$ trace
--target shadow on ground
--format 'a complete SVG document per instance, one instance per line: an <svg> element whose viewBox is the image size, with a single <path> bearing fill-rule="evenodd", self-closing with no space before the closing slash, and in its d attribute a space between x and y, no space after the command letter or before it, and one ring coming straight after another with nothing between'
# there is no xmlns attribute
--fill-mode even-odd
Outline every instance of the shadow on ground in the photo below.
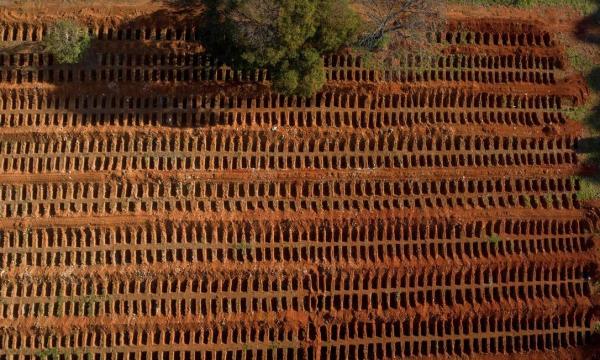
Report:
<svg viewBox="0 0 600 360"><path fill-rule="evenodd" d="M170 0L165 9L133 18L114 27L109 22L104 26L103 35L92 38L90 47L79 64L67 65L54 65L30 63L28 59L43 53L43 45L39 42L28 42L0 49L0 55L12 57L10 68L16 71L20 83L26 83L28 78L41 73L43 77L39 82L47 95L64 99L78 96L96 100L121 101L126 97L139 104L140 97L142 104L150 98L150 107L156 108L159 118L143 119L154 125L173 127L200 127L220 125L226 121L222 110L227 108L227 104L214 105L214 98L223 95L254 95L267 90L266 85L233 79L224 80L206 69L205 64L209 63L213 70L222 66L215 58L227 59L228 52L233 49L217 49L216 42L200 41L226 36L223 29L218 27L217 1L207 0ZM196 108L193 122L181 111L174 115L166 113L172 110L176 112L183 99L195 94L212 98L210 106ZM90 116L89 108L70 108L66 111L76 115L80 125L95 125L103 110L97 110L98 116ZM132 108L123 107L124 116L136 116L140 106L134 104ZM193 72L202 72L202 81L194 80ZM163 29L157 37L157 28ZM209 55L218 52L217 56Z"/></svg>
<svg viewBox="0 0 600 360"><path fill-rule="evenodd" d="M581 154L585 154L585 162L582 167L580 175L585 176L586 180L600 185L600 136L594 135L594 136L578 140L577 152ZM596 12L582 19L576 26L575 35L577 39L588 44L596 46L600 46L600 1L596 1L597 5ZM600 133L600 103L586 105L591 108L589 108L586 115L583 120L584 125L594 134ZM595 66L585 75L588 86L591 92L600 93L600 66Z"/></svg>

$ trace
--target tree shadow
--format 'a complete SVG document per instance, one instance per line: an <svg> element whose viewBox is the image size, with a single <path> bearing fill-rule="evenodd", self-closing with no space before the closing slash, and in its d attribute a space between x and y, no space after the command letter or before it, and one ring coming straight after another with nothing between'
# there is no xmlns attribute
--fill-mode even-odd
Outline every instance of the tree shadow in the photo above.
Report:
<svg viewBox="0 0 600 360"><path fill-rule="evenodd" d="M204 4L206 0L156 0L154 1L163 4L168 7L172 9L183 10L195 9L199 6L205 5Z"/></svg>
<svg viewBox="0 0 600 360"><path fill-rule="evenodd" d="M595 44L600 44L600 0L595 1L597 8L595 12L587 16L577 23L576 30L575 34L578 39L584 42Z"/></svg>
<svg viewBox="0 0 600 360"><path fill-rule="evenodd" d="M593 104L591 109L583 120L584 124L590 129L594 131L600 131L600 104ZM589 74L587 74L585 78L589 89L593 92L600 93L600 66L591 70Z"/></svg>
<svg viewBox="0 0 600 360"><path fill-rule="evenodd" d="M596 136L594 137L590 137L582 139L578 141L576 151L581 154L587 154L597 152L600 147L600 136Z"/></svg>
<svg viewBox="0 0 600 360"><path fill-rule="evenodd" d="M89 31L93 35L89 49L78 64L57 64L51 55L45 54L41 42L26 42L0 48L0 57L7 57L8 69L0 81L20 86L3 87L0 91L18 101L19 87L38 86L43 94L59 104L68 104L64 110L77 120L77 125L85 126L100 125L112 121L106 118L112 112L95 109L103 104L117 104L120 116L125 118L138 116L138 112L148 112L153 114L142 119L142 124L171 127L201 127L223 125L227 124L226 111L230 105L219 100L225 97L245 96L254 97L269 90L264 83L243 80L249 77L224 66L206 51L206 41L201 41L219 33L220 29L215 24L214 13L185 10L190 6L207 2L207 0L188 1L171 1L168 8L125 21L115 26L100 23ZM191 105L189 100L195 96L204 99ZM188 111L184 111L183 106L187 106Z"/></svg>
<svg viewBox="0 0 600 360"><path fill-rule="evenodd" d="M591 137L580 139L577 145L577 152L585 155L585 160L578 175L584 176L590 182L600 185L600 136L591 136ZM596 11L582 19L576 26L574 34L578 40L589 44L596 45L600 44L600 0L596 1L597 7ZM586 127L594 133L600 132L600 103L592 104L583 121ZM600 93L600 66L595 66L586 76L586 82L591 92Z"/></svg>

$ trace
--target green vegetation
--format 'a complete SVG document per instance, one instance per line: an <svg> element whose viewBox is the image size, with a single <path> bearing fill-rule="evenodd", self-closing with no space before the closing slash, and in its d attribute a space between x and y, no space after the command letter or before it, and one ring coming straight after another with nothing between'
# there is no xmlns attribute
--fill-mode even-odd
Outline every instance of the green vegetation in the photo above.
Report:
<svg viewBox="0 0 600 360"><path fill-rule="evenodd" d="M42 359L49 359L51 360L56 359L60 359L62 352L57 349L59 348L53 347L51 348L46 348L35 353L36 357L38 357Z"/></svg>
<svg viewBox="0 0 600 360"><path fill-rule="evenodd" d="M570 65L576 70L584 74L590 73L594 69L595 64L591 58L579 52L576 48L568 47L566 50L567 55ZM599 81L596 78L595 81Z"/></svg>
<svg viewBox="0 0 600 360"><path fill-rule="evenodd" d="M545 203L546 201L547 206L551 206L553 203L554 202L553 195L552 193L548 193L544 195Z"/></svg>
<svg viewBox="0 0 600 360"><path fill-rule="evenodd" d="M600 68L597 64L600 56L595 45L597 39L593 32L579 29L577 34L569 33L559 33L559 40L565 48L565 52L568 62L566 74L573 72L582 74L586 80L591 93L585 104L578 104L571 106L564 104L561 110L564 116L569 119L582 122L587 128L588 137L581 139L578 143L577 150L582 163L586 168L585 175L578 177L580 188L576 197L581 201L600 199L600 174L598 170L600 165L600 124L598 120L600 112ZM451 3L457 3L473 5L505 5L521 7L544 6L566 6L576 9L585 17L580 19L582 24L592 24L600 22L600 3L596 0L450 0Z"/></svg>
<svg viewBox="0 0 600 360"><path fill-rule="evenodd" d="M420 52L421 45L429 43L425 37L432 23L438 23L441 2L434 0L198 0L204 4L203 17L199 21L204 46L218 61L238 69L251 76L255 76L258 69L266 69L270 75L272 86L278 92L287 95L311 96L324 86L326 79L323 56L345 48L353 47L356 54L360 56L372 54L384 59L398 59L398 54Z"/></svg>
<svg viewBox="0 0 600 360"><path fill-rule="evenodd" d="M592 91L600 89L600 71L594 67L596 66L594 59L590 55L582 53L578 48L567 46L566 52L568 60L572 68L583 75L586 79L589 87ZM594 124L594 114L596 105L594 99L593 99L585 104L575 107L570 107L563 109L563 113L570 119L584 122L591 127L598 127L598 124ZM592 98L596 98L598 96L592 93ZM567 41L563 40L566 45Z"/></svg>
<svg viewBox="0 0 600 360"><path fill-rule="evenodd" d="M600 176L594 176L592 177L578 177L579 181L580 189L577 193L577 199L580 201L585 201L597 199L600 199Z"/></svg>
<svg viewBox="0 0 600 360"><path fill-rule="evenodd" d="M95 316L95 308L96 304L104 301L108 298L104 295L86 295L80 299L80 305L84 316Z"/></svg>
<svg viewBox="0 0 600 360"><path fill-rule="evenodd" d="M62 307L64 303L64 299L63 296L59 295L58 297L57 295L56 301L54 305L54 316L61 316L63 315L63 311Z"/></svg>
<svg viewBox="0 0 600 360"><path fill-rule="evenodd" d="M492 233L488 239L489 243L495 247L500 243L502 239L501 239L499 235L495 233Z"/></svg>
<svg viewBox="0 0 600 360"><path fill-rule="evenodd" d="M245 250L250 249L254 246L252 244L245 241L243 241L241 242L232 244L234 249L236 250L247 251Z"/></svg>
<svg viewBox="0 0 600 360"><path fill-rule="evenodd" d="M531 208L531 200L529 196L530 195L524 195L522 196L523 202L524 207L529 208Z"/></svg>
<svg viewBox="0 0 600 360"><path fill-rule="evenodd" d="M24 240L27 241L28 241L29 237L30 236L32 231L30 227L28 226L22 230L22 235Z"/></svg>
<svg viewBox="0 0 600 360"><path fill-rule="evenodd" d="M589 137L582 139L578 142L578 150L583 163L588 167L595 170L588 176L583 176L579 177L580 189L577 194L578 201L584 201L600 199L600 173L597 172L600 165L600 123L598 119L600 112L600 68L596 63L597 56L595 57L591 54L584 53L579 47L569 46L567 41L563 41L567 46L566 53L571 67L585 77L591 94L590 98L585 104L575 107L570 107L563 109L563 114L568 118L573 120L582 122L587 128Z"/></svg>
<svg viewBox="0 0 600 360"><path fill-rule="evenodd" d="M592 330L594 334L600 334L600 321L595 322L592 326Z"/></svg>
<svg viewBox="0 0 600 360"><path fill-rule="evenodd" d="M74 64L79 62L89 47L91 40L86 28L79 25L72 21L66 20L61 20L52 25L44 41L45 49L53 55L58 63L63 64Z"/></svg>
<svg viewBox="0 0 600 360"><path fill-rule="evenodd" d="M596 0L449 0L450 3L455 3L469 5L498 6L496 5L507 6L525 7L542 6L568 6L578 10L583 14L587 15L592 13L596 10L598 5Z"/></svg>
<svg viewBox="0 0 600 360"><path fill-rule="evenodd" d="M322 55L336 51L342 47L352 43L355 39L359 24L358 16L352 11L347 0L233 0L227 1L203 0L207 6L204 38L208 39L206 45L210 52L222 60L231 61L234 66L244 70L267 69L271 75L273 87L279 92L290 95L309 96L322 88L326 79Z"/></svg>

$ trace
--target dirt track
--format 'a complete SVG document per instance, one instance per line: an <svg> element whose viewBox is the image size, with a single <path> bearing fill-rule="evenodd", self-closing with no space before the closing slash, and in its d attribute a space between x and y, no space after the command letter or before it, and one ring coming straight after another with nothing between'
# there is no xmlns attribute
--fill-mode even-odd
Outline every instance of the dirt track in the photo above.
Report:
<svg viewBox="0 0 600 360"><path fill-rule="evenodd" d="M84 14L96 39L92 58L77 66L56 65L50 56L31 50L43 38L48 19L42 15L26 25L20 16L4 12L0 33L1 45L27 44L30 50L0 51L0 358L17 359L58 355L75 359L372 359L437 356L585 358L597 307L591 282L597 262L596 233L600 212L577 201L577 143L582 128L560 113L565 104L583 103L588 90L581 78L567 74L564 56L552 33L542 22L453 19L447 31L430 37L444 48L442 56L433 60L405 59L410 64L394 72L379 73L362 68L359 60L346 55L326 59L329 81L325 91L310 99L288 98L270 93L265 83L268 73L242 74L213 63L201 53L194 27L176 15L105 17Z"/></svg>

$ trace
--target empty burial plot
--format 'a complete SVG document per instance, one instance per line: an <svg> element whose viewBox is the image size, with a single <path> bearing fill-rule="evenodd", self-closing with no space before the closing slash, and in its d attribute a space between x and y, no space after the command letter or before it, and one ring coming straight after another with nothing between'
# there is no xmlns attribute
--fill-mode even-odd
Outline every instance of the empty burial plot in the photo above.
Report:
<svg viewBox="0 0 600 360"><path fill-rule="evenodd" d="M288 170L315 169L332 170L385 168L390 169L475 167L505 167L561 165L574 166L577 160L573 151L576 138L566 137L532 138L509 136L425 136L391 130L385 131L375 131L369 136L339 132L307 132L304 137L290 136L290 132L256 131L225 131L217 132L208 130L194 133L175 131L170 135L160 134L144 137L128 134L108 133L102 134L94 133L84 136L55 137L50 134L42 139L38 133L18 140L14 135L4 137L8 140L0 146L0 153L3 157L1 165L4 171L36 174L40 173L139 170L236 170L241 169Z"/></svg>
<svg viewBox="0 0 600 360"><path fill-rule="evenodd" d="M579 253L590 253L593 249L592 222L572 216L563 220L525 219L482 220L464 224L446 222L442 219L432 219L427 222L407 223L401 218L366 220L356 223L345 221L315 220L308 223L287 221L213 221L173 223L81 227L63 226L31 228L27 231L7 230L4 234L0 263L3 267L38 266L127 265L141 264L212 262L238 261L248 263L267 261L301 261L335 263L336 261L365 262L391 261L395 259L414 261L440 258L452 261L460 257L493 259L497 257L515 255L533 257L550 254L576 257Z"/></svg>
<svg viewBox="0 0 600 360"><path fill-rule="evenodd" d="M145 19L139 22L89 22L89 32L96 38L89 65L58 65L50 55L34 51L0 52L0 357L9 360L40 359L51 356L66 360L293 359L368 359L463 356L516 355L532 356L564 349L572 355L591 343L595 317L594 290L596 214L577 199L578 129L560 110L581 100L583 90L574 79L564 79L564 58L553 34L534 22L450 20L448 30L429 34L429 41L447 50L436 55L412 54L403 56L398 67L385 72L364 68L361 59L346 54L325 57L327 89L309 98L278 95L262 88L271 78L267 71L241 72L216 62L194 46L201 36L193 24ZM0 43L41 42L49 24L8 21L0 25ZM259 83L254 91L235 91Z"/></svg>
<svg viewBox="0 0 600 360"><path fill-rule="evenodd" d="M288 212L307 211L316 212L334 210L350 210L361 211L439 208L460 208L465 209L474 207L489 208L580 208L574 193L578 186L573 178L558 179L477 180L449 179L434 181L395 181L373 180L341 181L279 181L275 179L271 182L211 181L179 182L175 181L134 183L119 182L87 183L74 182L62 183L7 185L0 187L0 216L6 217L122 214L151 213L182 211L206 213L211 212L284 211Z"/></svg>
<svg viewBox="0 0 600 360"><path fill-rule="evenodd" d="M82 93L66 95L33 90L25 92L16 90L0 90L1 125L7 128L33 126L40 130L54 131L71 128L87 128L106 125L117 127L141 126L214 127L239 127L262 128L266 126L297 127L303 129L330 127L338 128L375 129L391 127L400 128L431 125L483 125L536 127L565 125L565 120L561 112L561 97L556 94L509 95L492 92L483 92L474 93L468 90L439 88L428 90L416 90L408 94L343 95L325 92L308 99L266 94L254 97L236 96L184 96L161 95L147 96L134 95L120 96L105 94Z"/></svg>

